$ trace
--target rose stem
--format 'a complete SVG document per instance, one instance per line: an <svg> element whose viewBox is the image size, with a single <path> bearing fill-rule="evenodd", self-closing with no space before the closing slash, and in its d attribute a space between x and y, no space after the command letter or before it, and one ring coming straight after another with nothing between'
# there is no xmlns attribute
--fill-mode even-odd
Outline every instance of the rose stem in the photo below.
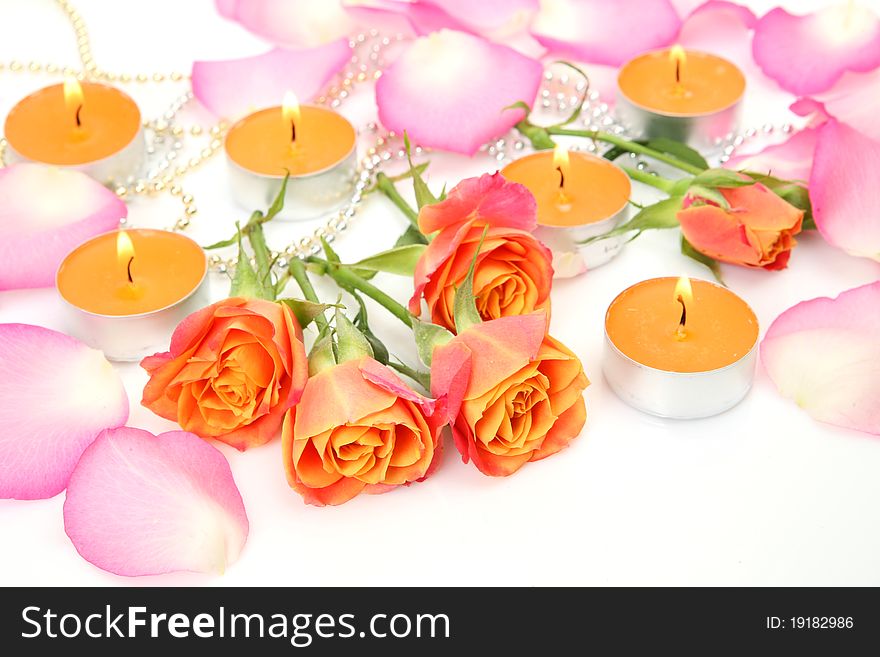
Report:
<svg viewBox="0 0 880 657"><path fill-rule="evenodd" d="M546 128L547 133L553 135L584 137L608 143L638 154L644 155L666 163L685 172L695 175L702 173L704 169L683 161L673 156L625 139L612 134L600 131L581 130L553 126Z"/></svg>
<svg viewBox="0 0 880 657"><path fill-rule="evenodd" d="M634 180L648 185L658 189L668 194L673 186L674 182L653 174L623 166L622 169Z"/></svg>
<svg viewBox="0 0 880 657"><path fill-rule="evenodd" d="M295 257L290 260L288 270L300 288L306 300L316 303L320 303L317 295L308 277L303 261L299 257ZM315 317L315 323L321 333L328 327L328 321L322 312Z"/></svg>
<svg viewBox="0 0 880 657"><path fill-rule="evenodd" d="M412 327L412 319L408 309L384 292L355 273L336 263L331 263L315 256L310 256L309 262L321 265L324 273L332 278L343 287L347 286L357 290L371 298L386 309L393 315L410 328Z"/></svg>
<svg viewBox="0 0 880 657"><path fill-rule="evenodd" d="M406 201L398 192L392 180L385 174L381 172L377 175L376 182L376 188L380 191L400 209L414 227L418 230L418 214Z"/></svg>

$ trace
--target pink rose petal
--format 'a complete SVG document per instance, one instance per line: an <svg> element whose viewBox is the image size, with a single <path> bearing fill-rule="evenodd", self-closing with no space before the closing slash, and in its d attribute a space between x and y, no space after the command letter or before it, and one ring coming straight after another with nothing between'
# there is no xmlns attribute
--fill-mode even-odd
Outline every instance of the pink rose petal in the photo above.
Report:
<svg viewBox="0 0 880 657"><path fill-rule="evenodd" d="M62 260L72 249L91 237L118 228L119 220L127 216L127 207L115 194L85 174L77 171L31 163L19 163L0 169L0 290L22 288L48 287L54 285L56 271Z"/></svg>
<svg viewBox="0 0 880 657"><path fill-rule="evenodd" d="M129 412L128 398L118 375L101 353L64 334L41 327L22 324L0 324L0 498L43 499L55 496L67 486L71 473L84 450L102 430L125 424Z"/></svg>
<svg viewBox="0 0 880 657"><path fill-rule="evenodd" d="M880 435L880 342L877 338L880 327L880 281L844 292L834 299L824 297L802 302L781 314L770 327L761 345L761 356L767 372L782 395L793 400L818 421Z"/></svg>
<svg viewBox="0 0 880 657"><path fill-rule="evenodd" d="M880 185L880 141L869 139L852 128L831 119L819 129L809 184L810 196L816 226L829 243L853 255L880 260Z"/></svg>
<svg viewBox="0 0 880 657"><path fill-rule="evenodd" d="M400 132L407 131L412 140L420 145L467 154L474 154L481 145L505 132L524 116L522 110L504 110L508 106L518 101L532 102L537 94L542 72L541 63L511 49L462 32L442 30L413 42L388 69L376 84L376 95L380 119L386 128Z"/></svg>
<svg viewBox="0 0 880 657"><path fill-rule="evenodd" d="M217 11L225 18L239 22L245 29L278 45L293 48L303 48L323 45L346 37L355 30L356 25L339 0L216 0Z"/></svg>
<svg viewBox="0 0 880 657"><path fill-rule="evenodd" d="M259 108L279 105L287 91L293 91L300 100L310 99L319 93L334 75L344 67L351 57L351 49L346 38L309 49L293 50L276 48L264 54L235 60L194 62L192 72L192 86L195 97L214 114L232 119Z"/></svg>
<svg viewBox="0 0 880 657"><path fill-rule="evenodd" d="M767 75L775 80L784 88L796 94L807 95L821 92L829 88L847 71L868 72L880 66L880 19L871 9L852 3L841 3L804 16L793 15L780 8L774 9L760 19L755 29L753 51L755 60Z"/></svg>
<svg viewBox="0 0 880 657"><path fill-rule="evenodd" d="M868 73L847 73L832 87L826 91L808 98L801 99L791 106L792 111L802 116L813 116L813 122L821 122L830 115L873 139L880 140L880 121L876 121L880 109L880 68Z"/></svg>
<svg viewBox="0 0 880 657"><path fill-rule="evenodd" d="M489 35L491 33L509 34L525 27L532 16L540 8L539 0L481 0L477 2L470 0L417 0L414 5L435 6L451 17L465 25L467 29L477 34Z"/></svg>
<svg viewBox="0 0 880 657"><path fill-rule="evenodd" d="M730 158L724 165L728 169L745 170L767 174L783 179L805 181L809 179L818 132L817 128L808 128L793 134L786 142L768 146L756 153L739 155Z"/></svg>
<svg viewBox="0 0 880 657"><path fill-rule="evenodd" d="M169 432L157 436L139 429L124 427L106 431L84 452L70 480L64 506L65 530L81 556L98 567L118 575L133 576L160 574L176 571L220 573L239 556L248 536L248 522L243 503L227 462L221 452L193 434L181 431Z"/></svg>
<svg viewBox="0 0 880 657"><path fill-rule="evenodd" d="M604 0L548 0L541 3L541 8L532 24L531 33L552 55L587 62L618 66L640 53L668 45L674 41L682 24L670 0L618 0L611 2Z"/></svg>

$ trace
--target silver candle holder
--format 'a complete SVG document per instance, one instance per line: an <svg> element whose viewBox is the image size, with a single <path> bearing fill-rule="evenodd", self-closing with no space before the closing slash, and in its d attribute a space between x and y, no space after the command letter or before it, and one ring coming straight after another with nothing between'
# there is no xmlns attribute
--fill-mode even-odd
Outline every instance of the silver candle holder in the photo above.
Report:
<svg viewBox="0 0 880 657"><path fill-rule="evenodd" d="M623 207L608 218L600 221L571 226L557 226L539 225L533 234L550 249L554 257L554 262L565 262L566 269L577 269L583 272L602 266L618 255L625 243L625 236L620 235L599 239L594 239L612 230L627 221L630 215L628 199Z"/></svg>
<svg viewBox="0 0 880 657"><path fill-rule="evenodd" d="M335 115L349 127L355 136L350 150L330 166L303 174L291 174L288 179L282 210L277 218L298 221L315 219L339 210L352 198L357 178L357 141L355 128L341 116ZM230 128L226 138L225 148L227 156L229 183L233 197L240 206L249 210L268 207L278 195L285 177L285 172L279 168L278 174L252 170L236 162L229 152L229 139L257 114L264 112L278 112L279 108L268 108L242 119ZM302 105L302 109L319 110L326 113L331 110L312 105Z"/></svg>
<svg viewBox="0 0 880 657"><path fill-rule="evenodd" d="M64 296L59 281L66 264L72 255L81 247L103 236L100 235L85 242L69 254L61 264L56 274L56 287L63 302L63 320L68 333L94 348L100 349L109 360L124 362L138 361L157 352L167 351L172 334L181 321L210 302L207 259L204 255L204 269L201 277L193 289L176 301L160 308L146 312L124 315L103 314L82 308ZM194 241L180 234L175 234L177 238L191 242L194 247L201 250Z"/></svg>
<svg viewBox="0 0 880 657"><path fill-rule="evenodd" d="M606 315L602 368L605 379L610 387L624 402L640 411L660 417L674 419L692 419L708 417L721 413L737 405L748 394L753 381L758 355L758 332L756 326L754 342L749 350L726 366L703 371L685 372L660 369L642 363L624 353L609 334L608 319L615 302L628 292L629 288L615 298ZM640 321L634 316L631 321ZM748 309L753 318L754 313Z"/></svg>
<svg viewBox="0 0 880 657"><path fill-rule="evenodd" d="M739 123L741 104L745 88L745 79L734 65L720 57L697 51L687 51L686 56L691 63L695 58L711 59L719 63L729 70L735 70L741 79L742 91L730 102L708 111L680 113L650 107L633 99L624 91L621 81L629 67L638 65L639 61L655 58L669 59L669 51L661 50L643 54L624 64L618 75L615 112L618 120L632 137L652 139L660 137L686 143L698 149L710 149L717 146L724 137L735 131ZM718 84L718 80L710 77L703 87L709 89Z"/></svg>
<svg viewBox="0 0 880 657"><path fill-rule="evenodd" d="M5 157L8 164L23 162L34 162L81 171L101 183L109 186L121 184L129 177L138 174L144 162L146 146L139 108L129 96L120 90L106 85L90 82L90 86L98 86L123 98L130 103L137 113L137 129L129 142L114 152L104 157L88 161L68 164L42 160L27 154L17 142L16 135L5 130L7 143ZM11 110L7 119L7 126L16 111L26 112L26 107L31 98L48 91L48 87L24 98ZM105 120L113 120L113 116L107 116Z"/></svg>

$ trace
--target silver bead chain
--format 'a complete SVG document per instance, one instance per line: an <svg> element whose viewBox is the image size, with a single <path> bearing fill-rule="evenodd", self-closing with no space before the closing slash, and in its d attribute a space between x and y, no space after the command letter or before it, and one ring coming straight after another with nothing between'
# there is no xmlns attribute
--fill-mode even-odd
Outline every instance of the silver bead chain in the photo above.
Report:
<svg viewBox="0 0 880 657"><path fill-rule="evenodd" d="M187 89L157 118L144 121L147 146L143 175L115 181L111 185L120 199L168 193L180 200L183 212L168 230L186 231L198 212L194 198L183 189L181 180L221 151L228 123L225 119L207 128L198 124L183 126L178 119L193 99L192 89ZM378 168L407 160L401 137L371 122L358 132L371 141L360 163L352 195L343 208L329 216L325 223L307 236L294 240L282 249L271 253L277 268L284 269L291 258L317 254L321 249L321 239L331 243L354 219ZM565 67L550 63L544 74L539 94L539 111L555 122L565 118L579 102L584 102L576 121L589 130L602 130L623 136L626 130L615 119L609 107L589 85L589 80ZM119 73L99 68L94 59L87 27L70 0L55 0L73 27L81 64L81 68L31 61L0 62L0 72L42 74L116 83L191 83L189 74L181 72L159 73ZM345 69L315 101L337 110L359 83L372 82L380 77L386 65L385 50L393 43L403 39L403 35L384 36L374 29L351 37L352 58ZM717 143L719 163L724 164L743 144L778 133L790 134L794 127L787 123L780 126L770 124L727 135ZM531 146L513 129L506 135L483 146L480 150L496 167L518 156ZM212 270L225 273L234 268L234 258L211 254L208 259ZM591 140L579 140L569 148L589 152L600 152L601 146ZM630 154L638 169L650 171L649 164L634 154ZM0 166L4 166L3 157L7 143L5 138L0 138ZM422 154L423 148L414 145L414 155Z"/></svg>

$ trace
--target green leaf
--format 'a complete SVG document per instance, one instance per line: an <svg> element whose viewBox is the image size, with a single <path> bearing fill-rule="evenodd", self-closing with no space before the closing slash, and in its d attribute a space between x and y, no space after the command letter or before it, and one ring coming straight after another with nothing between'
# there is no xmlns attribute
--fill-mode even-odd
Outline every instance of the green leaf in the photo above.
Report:
<svg viewBox="0 0 880 657"><path fill-rule="evenodd" d="M713 168L705 171L694 177L691 184L703 187L718 188L732 188L748 186L755 184L755 179L744 177L741 173L732 170L720 168Z"/></svg>
<svg viewBox="0 0 880 657"><path fill-rule="evenodd" d="M286 305L291 308L301 328L305 328L320 315L330 308L339 308L338 304L315 303L310 301L293 298L284 298L277 301Z"/></svg>
<svg viewBox="0 0 880 657"><path fill-rule="evenodd" d="M682 161L702 169L709 169L709 165L705 159L700 153L684 143L666 138L660 137L650 139L644 144L649 148L671 155Z"/></svg>
<svg viewBox="0 0 880 657"><path fill-rule="evenodd" d="M328 335L320 338L316 341L308 357L309 363L309 376L313 376L319 372L334 366L338 363L334 350L334 346L332 336Z"/></svg>
<svg viewBox="0 0 880 657"><path fill-rule="evenodd" d="M228 239L219 241L207 246L201 247L205 250L211 250L228 247L236 244L237 240L237 236L234 236Z"/></svg>
<svg viewBox="0 0 880 657"><path fill-rule="evenodd" d="M289 170L285 175L278 193L261 221L263 223L272 219L283 209L287 185L289 180L290 175Z"/></svg>
<svg viewBox="0 0 880 657"><path fill-rule="evenodd" d="M394 246L396 247L414 244L419 244L428 245L428 240L415 226L410 225L396 241Z"/></svg>
<svg viewBox="0 0 880 657"><path fill-rule="evenodd" d="M405 150L410 169L418 210L427 205L438 203L438 198L433 195L418 169L413 163L411 155L411 145L407 133L404 131L404 140Z"/></svg>
<svg viewBox="0 0 880 657"><path fill-rule="evenodd" d="M475 296L473 291L475 266L480 253L483 242L488 232L489 227L485 226L481 238L470 264L467 275L455 292L454 305L454 319L457 333L461 333L471 326L481 323L482 320L477 309Z"/></svg>
<svg viewBox="0 0 880 657"><path fill-rule="evenodd" d="M654 229L664 229L677 227L679 223L676 215L681 208L683 200L683 196L674 196L644 207L629 221L604 234L581 241L580 244L585 244L634 231L638 234L645 230Z"/></svg>
<svg viewBox="0 0 880 657"><path fill-rule="evenodd" d="M720 263L714 259L696 250L690 242L682 234L681 241L681 252L686 256L704 265L709 268L715 278L720 284L725 285L721 273Z"/></svg>
<svg viewBox="0 0 880 657"><path fill-rule="evenodd" d="M323 249L328 262L335 263L340 263L341 261L338 255L335 251L326 240L323 236L319 239Z"/></svg>
<svg viewBox="0 0 880 657"><path fill-rule="evenodd" d="M705 159L700 153L688 146L680 142L660 137L662 138L632 140L634 143L645 146L654 150L673 156L682 161L702 169L709 169L709 165ZM630 152L627 148L620 146L615 146L604 153L603 157L613 161L622 155Z"/></svg>
<svg viewBox="0 0 880 657"><path fill-rule="evenodd" d="M344 313L337 307L336 314L337 358L337 363L360 359L366 356L373 357L373 351L370 344L361 331L357 329Z"/></svg>
<svg viewBox="0 0 880 657"><path fill-rule="evenodd" d="M383 272L406 276L412 276L418 261L426 247L420 244L414 244L394 248L366 258L354 263L349 267L376 272Z"/></svg>
<svg viewBox="0 0 880 657"><path fill-rule="evenodd" d="M447 343L455 336L445 328L428 322L424 322L414 317L412 322L414 336L420 360L427 367L431 366L433 350L437 346Z"/></svg>

